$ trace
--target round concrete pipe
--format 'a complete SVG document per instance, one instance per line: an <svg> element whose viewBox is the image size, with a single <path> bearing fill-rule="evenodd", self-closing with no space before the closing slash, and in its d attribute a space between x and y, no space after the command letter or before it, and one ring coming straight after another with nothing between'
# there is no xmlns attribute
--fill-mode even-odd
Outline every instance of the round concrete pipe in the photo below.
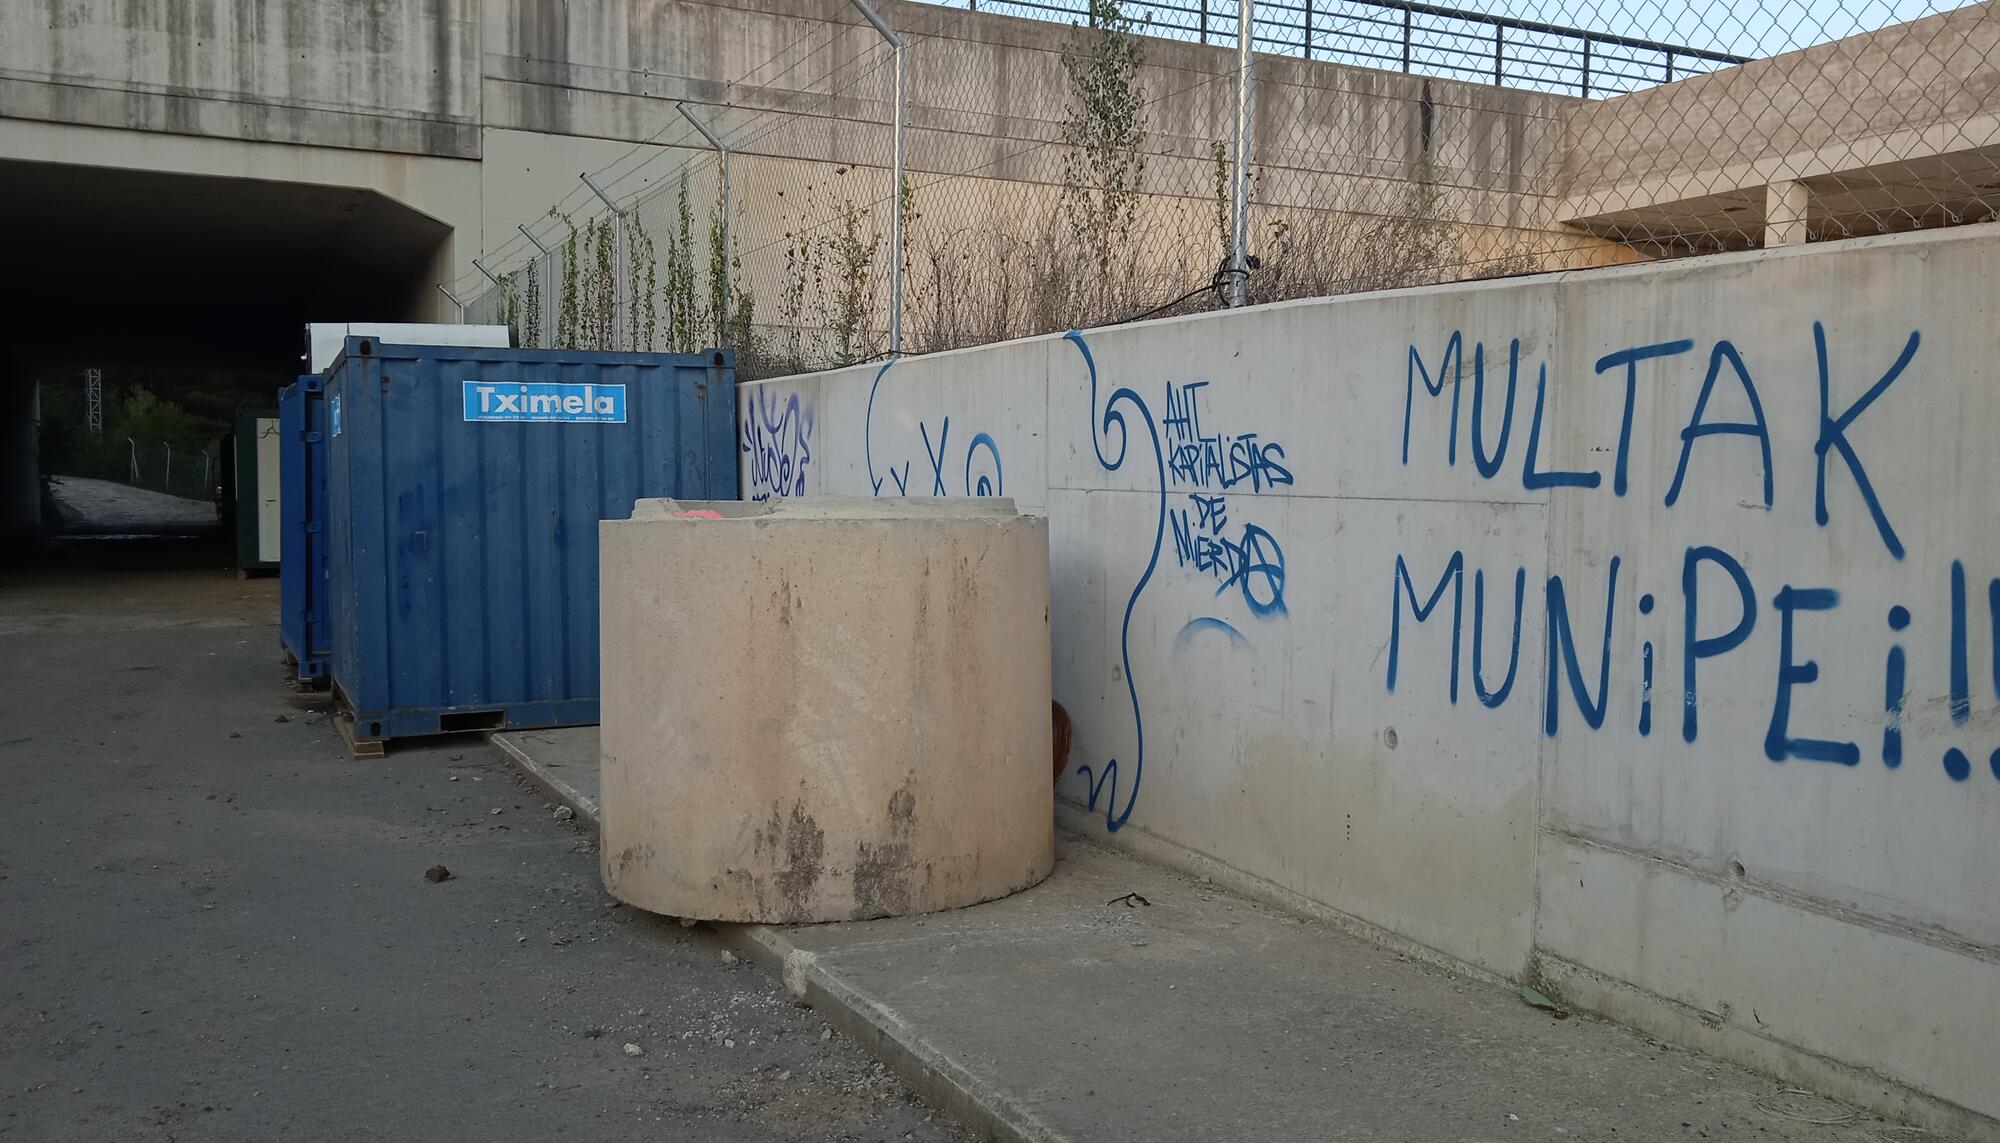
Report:
<svg viewBox="0 0 2000 1143"><path fill-rule="evenodd" d="M1010 500L813 499L761 503L641 501L631 519L600 524L602 875L614 897L653 912L689 918L783 923L859 919L946 909L1001 897L1038 883L1053 867L1047 521L1018 513Z"/></svg>

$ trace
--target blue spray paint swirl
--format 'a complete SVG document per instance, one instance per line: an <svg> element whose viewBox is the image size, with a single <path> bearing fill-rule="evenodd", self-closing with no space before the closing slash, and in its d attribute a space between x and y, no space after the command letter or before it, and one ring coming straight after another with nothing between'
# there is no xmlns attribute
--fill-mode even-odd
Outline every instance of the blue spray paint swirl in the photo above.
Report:
<svg viewBox="0 0 2000 1143"><path fill-rule="evenodd" d="M1129 430L1125 415L1115 406L1128 401L1144 422L1152 442L1156 465L1158 502L1152 551L1127 601L1120 636L1121 658L1134 718L1136 741L1129 791L1122 811L1114 811L1117 801L1117 759L1107 759L1100 772L1080 763L1075 770L1084 776L1089 787L1088 808L1095 810L1108 785L1110 794L1105 803L1107 831L1116 832L1131 816L1143 775L1144 751L1144 724L1130 657L1129 638L1133 611L1158 564L1166 522L1167 506L1165 460L1155 420L1143 398L1129 386L1116 389L1106 402L1101 420L1096 420L1098 381L1094 359L1081 333L1072 329L1064 337L1080 351L1089 374L1092 443L1099 465L1108 472L1120 469L1128 456ZM1105 443L1113 426L1119 431L1115 458L1106 455Z"/></svg>
<svg viewBox="0 0 2000 1143"><path fill-rule="evenodd" d="M872 414L876 393L884 376L898 359L892 355L878 370L871 384L864 419L864 454L872 495L880 496L882 478L875 474L872 459ZM909 464L905 462L902 475L898 482L900 488L906 488Z"/></svg>

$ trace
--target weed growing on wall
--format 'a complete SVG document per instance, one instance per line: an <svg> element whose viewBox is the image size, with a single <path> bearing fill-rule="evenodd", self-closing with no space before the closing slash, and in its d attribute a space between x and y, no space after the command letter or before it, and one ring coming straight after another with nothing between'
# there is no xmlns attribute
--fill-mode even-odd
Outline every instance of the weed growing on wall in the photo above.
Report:
<svg viewBox="0 0 2000 1143"><path fill-rule="evenodd" d="M697 306L696 265L687 175L684 170L679 180L673 228L668 237L668 265L665 288L665 304L667 331L667 350L677 352L689 352L701 348L701 316Z"/></svg>
<svg viewBox="0 0 2000 1143"><path fill-rule="evenodd" d="M627 219L627 281L626 296L632 300L627 317L627 349L652 352L657 341L659 309L658 305L654 242L637 217Z"/></svg>
<svg viewBox="0 0 2000 1143"><path fill-rule="evenodd" d="M1231 254L1232 237L1230 221L1231 205L1231 167L1228 148L1220 140L1211 144L1211 156L1213 168L1213 192L1215 223L1215 234L1218 242L1219 264L1228 260Z"/></svg>
<svg viewBox="0 0 2000 1143"><path fill-rule="evenodd" d="M1368 215L1301 209L1277 213L1260 228L1261 267L1248 279L1249 300L1253 303L1443 282L1455 278L1465 259L1458 227L1440 214L1440 194L1427 160L1396 202L1390 202L1382 212Z"/></svg>
<svg viewBox="0 0 2000 1143"><path fill-rule="evenodd" d="M582 310L580 295L581 284L579 269L579 232L573 221L551 209L550 216L561 218L567 229L561 250L561 289L554 343L558 348L578 348Z"/></svg>
<svg viewBox="0 0 2000 1143"><path fill-rule="evenodd" d="M778 302L780 323L784 331L784 342L778 356L790 361L803 363L806 359L806 326L805 299L810 289L815 289L820 275L817 248L808 241L804 226L798 225L784 232L784 258Z"/></svg>
<svg viewBox="0 0 2000 1143"><path fill-rule="evenodd" d="M1137 78L1144 54L1132 20L1125 14L1121 0L1089 0L1090 29L1081 48L1065 52L1063 66L1068 89L1068 103L1060 134L1064 146L1061 209L1074 238L1100 277L1110 275L1115 261L1128 251L1137 217L1145 158L1142 152L1145 93Z"/></svg>
<svg viewBox="0 0 2000 1143"><path fill-rule="evenodd" d="M838 212L839 228L832 242L834 269L832 307L832 349L835 362L841 365L852 364L872 354L873 339L869 321L873 301L872 272L882 239L872 228L864 239L861 212L852 199L843 199Z"/></svg>
<svg viewBox="0 0 2000 1143"><path fill-rule="evenodd" d="M516 343L521 345L521 299L516 284L519 272L502 277L500 315L502 323L508 326Z"/></svg>
<svg viewBox="0 0 2000 1143"><path fill-rule="evenodd" d="M731 256L723 233L720 195L710 204L708 216L708 245L709 257L707 270L709 326L715 333L715 344L721 345L726 334L728 295L728 288L731 278Z"/></svg>
<svg viewBox="0 0 2000 1143"><path fill-rule="evenodd" d="M615 345L617 296L616 261L617 234L613 219L601 216L588 224L591 232L591 249L589 283L589 348L602 351L611 349Z"/></svg>
<svg viewBox="0 0 2000 1143"><path fill-rule="evenodd" d="M542 269L541 259L536 258L517 274L524 278L523 301L520 323L517 329L518 342L522 347L535 348L539 346L543 326Z"/></svg>

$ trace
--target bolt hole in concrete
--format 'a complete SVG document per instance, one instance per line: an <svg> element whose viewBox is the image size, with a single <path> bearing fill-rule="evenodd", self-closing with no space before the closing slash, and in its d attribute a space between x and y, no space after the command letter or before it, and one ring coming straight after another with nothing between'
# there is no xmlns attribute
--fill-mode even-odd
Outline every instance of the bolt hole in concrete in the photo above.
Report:
<svg viewBox="0 0 2000 1143"><path fill-rule="evenodd" d="M1397 748L1398 742L1398 736L1394 727L1390 726L1385 728L1382 734L1382 740L1386 748L1393 751Z"/></svg>
<svg viewBox="0 0 2000 1143"><path fill-rule="evenodd" d="M1740 861L1732 860L1729 864L1729 870L1733 879L1740 880L1746 878L1746 868Z"/></svg>

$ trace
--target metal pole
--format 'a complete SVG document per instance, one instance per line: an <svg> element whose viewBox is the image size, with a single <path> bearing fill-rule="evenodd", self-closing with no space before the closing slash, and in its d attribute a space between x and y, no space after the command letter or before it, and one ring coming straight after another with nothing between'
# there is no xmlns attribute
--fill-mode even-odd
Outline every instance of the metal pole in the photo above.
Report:
<svg viewBox="0 0 2000 1143"><path fill-rule="evenodd" d="M1583 41L1582 60L1581 97L1589 98L1590 90L1591 42L1587 37Z"/></svg>
<svg viewBox="0 0 2000 1143"><path fill-rule="evenodd" d="M1303 58L1309 61L1312 59L1312 27L1313 7L1312 0L1305 0L1304 4L1302 41L1303 47Z"/></svg>
<svg viewBox="0 0 2000 1143"><path fill-rule="evenodd" d="M554 251L539 240L537 236L524 224L518 224L517 228L544 257L553 256Z"/></svg>
<svg viewBox="0 0 2000 1143"><path fill-rule="evenodd" d="M1503 33L1504 25L1496 24L1494 49L1495 53L1494 80L1495 86L1501 86L1503 82Z"/></svg>
<svg viewBox="0 0 2000 1143"><path fill-rule="evenodd" d="M85 373L86 380L87 426L93 436L101 435L103 424L102 393L102 370L90 367Z"/></svg>
<svg viewBox="0 0 2000 1143"><path fill-rule="evenodd" d="M1410 9L1404 8L1403 16L1402 71L1407 74L1411 71L1412 53L1412 14Z"/></svg>
<svg viewBox="0 0 2000 1143"><path fill-rule="evenodd" d="M610 196L594 181L588 173L580 173L580 178L585 184L603 203L614 215L622 215L624 212Z"/></svg>
<svg viewBox="0 0 2000 1143"><path fill-rule="evenodd" d="M856 7L892 48L894 73L892 221L890 279L890 355L900 354L902 347L903 269L905 237L903 231L903 194L905 179L905 144L906 84L907 74L904 41L876 12L867 0L851 0Z"/></svg>
<svg viewBox="0 0 2000 1143"><path fill-rule="evenodd" d="M1234 308L1247 304L1247 253L1250 161L1249 152L1252 140L1252 77L1254 0L1239 0L1238 27L1238 66L1236 100L1230 265L1231 274L1230 303Z"/></svg>
<svg viewBox="0 0 2000 1143"><path fill-rule="evenodd" d="M729 161L730 151L718 135L692 114L684 104L676 104L680 113L719 154L720 204L721 218L718 237L722 248L720 263L722 279L718 289L719 311L717 318L717 340L719 345L726 340L728 325L730 253L729 226L730 202Z"/></svg>
<svg viewBox="0 0 2000 1143"><path fill-rule="evenodd" d="M481 264L478 258L471 259L472 266L497 287L505 289L505 284L489 270Z"/></svg>
<svg viewBox="0 0 2000 1143"><path fill-rule="evenodd" d="M462 316L466 309L465 304L453 294L453 293L441 283L437 285L437 289L460 310Z"/></svg>

